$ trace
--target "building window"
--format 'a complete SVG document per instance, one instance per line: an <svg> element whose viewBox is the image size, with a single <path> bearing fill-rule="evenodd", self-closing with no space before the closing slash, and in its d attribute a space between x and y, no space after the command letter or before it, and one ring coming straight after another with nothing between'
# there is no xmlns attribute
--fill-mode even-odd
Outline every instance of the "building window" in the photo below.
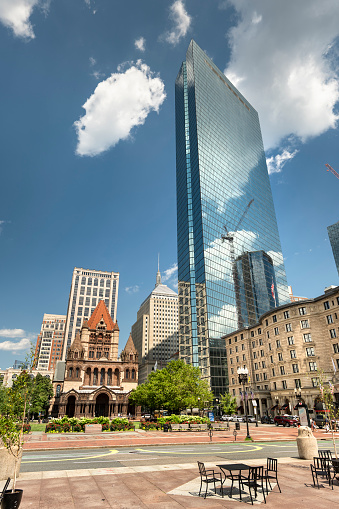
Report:
<svg viewBox="0 0 339 509"><path fill-rule="evenodd" d="M266 364L265 361L262 361L262 368L265 369L266 368Z"/></svg>
<svg viewBox="0 0 339 509"><path fill-rule="evenodd" d="M299 379L295 379L295 387L298 389L302 388L301 387L301 380Z"/></svg>
<svg viewBox="0 0 339 509"><path fill-rule="evenodd" d="M304 342L310 342L312 341L311 334L312 333L305 333L307 334L303 334Z"/></svg>
<svg viewBox="0 0 339 509"><path fill-rule="evenodd" d="M309 367L310 371L317 371L317 366L316 362L309 362Z"/></svg>
<svg viewBox="0 0 339 509"><path fill-rule="evenodd" d="M332 338L336 338L337 336L335 329L330 329L330 337Z"/></svg>
<svg viewBox="0 0 339 509"><path fill-rule="evenodd" d="M259 339L259 345L262 346L263 344L263 340L261 339Z"/></svg>
<svg viewBox="0 0 339 509"><path fill-rule="evenodd" d="M332 324L333 323L333 319L332 315L327 315L327 322L328 324Z"/></svg>
<svg viewBox="0 0 339 509"><path fill-rule="evenodd" d="M251 337L254 337L254 331L251 331Z"/></svg>
<svg viewBox="0 0 339 509"><path fill-rule="evenodd" d="M253 352L253 358L256 359L257 357L257 353L255 352Z"/></svg>
<svg viewBox="0 0 339 509"><path fill-rule="evenodd" d="M244 353L243 355L243 361L247 360L246 359L246 357Z"/></svg>
<svg viewBox="0 0 339 509"><path fill-rule="evenodd" d="M263 379L266 380L267 380L267 374L265 371L263 374Z"/></svg>
<svg viewBox="0 0 339 509"><path fill-rule="evenodd" d="M287 332L291 332L292 330L292 325L293 324L289 323L285 325L286 331Z"/></svg>
<svg viewBox="0 0 339 509"><path fill-rule="evenodd" d="M294 337L292 336L290 337L288 337L288 345L294 345Z"/></svg>
<svg viewBox="0 0 339 509"><path fill-rule="evenodd" d="M261 350L260 353L261 357L264 357L264 350Z"/></svg>
<svg viewBox="0 0 339 509"><path fill-rule="evenodd" d="M301 320L301 327L302 329L307 328L309 328L309 321L308 319L306 320Z"/></svg>
<svg viewBox="0 0 339 509"><path fill-rule="evenodd" d="M299 371L299 369L298 364L292 364L292 367L293 373L298 373Z"/></svg>
<svg viewBox="0 0 339 509"><path fill-rule="evenodd" d="M259 381L259 374L256 374L255 377L256 377L256 381Z"/></svg>
<svg viewBox="0 0 339 509"><path fill-rule="evenodd" d="M315 377L314 377L312 378L311 379L313 388L314 387L318 387L319 383L319 379Z"/></svg>
<svg viewBox="0 0 339 509"><path fill-rule="evenodd" d="M272 364L274 361L273 362L273 357L271 354L270 359Z"/></svg>
<svg viewBox="0 0 339 509"><path fill-rule="evenodd" d="M294 350L290 350L290 353L291 359L296 358L296 351Z"/></svg>
<svg viewBox="0 0 339 509"><path fill-rule="evenodd" d="M275 335L279 335L279 328L277 327L274 328L274 333Z"/></svg>
<svg viewBox="0 0 339 509"><path fill-rule="evenodd" d="M280 373L281 375L285 375L285 370L284 366L280 366Z"/></svg>
<svg viewBox="0 0 339 509"><path fill-rule="evenodd" d="M277 321L277 316L275 315L272 316L273 323L276 323Z"/></svg>
<svg viewBox="0 0 339 509"><path fill-rule="evenodd" d="M272 368L272 375L274 378L275 374L275 370L276 369Z"/></svg>
<svg viewBox="0 0 339 509"><path fill-rule="evenodd" d="M312 347L308 347L310 348L306 348L306 355L309 356L313 356L315 355L314 350L314 348Z"/></svg>
<svg viewBox="0 0 339 509"><path fill-rule="evenodd" d="M242 350L245 350L245 346L243 342L242 344L241 347L242 345Z"/></svg>
<svg viewBox="0 0 339 509"><path fill-rule="evenodd" d="M269 349L271 352L272 348L271 344L269 344L269 345Z"/></svg>
<svg viewBox="0 0 339 509"><path fill-rule="evenodd" d="M287 319L290 317L289 312L290 311L284 311L284 318Z"/></svg>
<svg viewBox="0 0 339 509"><path fill-rule="evenodd" d="M277 348L280 348L281 346L280 340L276 340L276 344Z"/></svg>
<svg viewBox="0 0 339 509"><path fill-rule="evenodd" d="M258 368L258 363L254 363L254 369L257 370Z"/></svg>
<svg viewBox="0 0 339 509"><path fill-rule="evenodd" d="M268 325L268 320L266 318L265 323L267 327Z"/></svg>
<svg viewBox="0 0 339 509"><path fill-rule="evenodd" d="M306 314L306 307L300 307L299 310L299 315L303 316L304 315Z"/></svg>
<svg viewBox="0 0 339 509"><path fill-rule="evenodd" d="M267 333L266 332L267 335L268 340L270 338L270 334L268 330Z"/></svg>
<svg viewBox="0 0 339 509"><path fill-rule="evenodd" d="M330 306L329 301L325 301L324 304L324 309L326 310L330 309Z"/></svg>
<svg viewBox="0 0 339 509"><path fill-rule="evenodd" d="M276 382L273 382L273 389L276 390L277 390L277 386Z"/></svg>
<svg viewBox="0 0 339 509"><path fill-rule="evenodd" d="M339 344L337 343L335 344L333 344L333 349L335 354L339 353Z"/></svg>
<svg viewBox="0 0 339 509"><path fill-rule="evenodd" d="M89 353L89 358L94 358L94 350L90 350Z"/></svg>
<svg viewBox="0 0 339 509"><path fill-rule="evenodd" d="M259 336L261 333L261 328L258 328L258 332L257 330Z"/></svg>
<svg viewBox="0 0 339 509"><path fill-rule="evenodd" d="M283 389L287 389L287 382L288 381L284 380L282 382L282 387Z"/></svg>
<svg viewBox="0 0 339 509"><path fill-rule="evenodd" d="M252 348L255 348L256 344L255 341L252 341Z"/></svg>
<svg viewBox="0 0 339 509"><path fill-rule="evenodd" d="M279 352L278 354L278 358L279 362L282 362L283 361L283 357L282 353Z"/></svg>

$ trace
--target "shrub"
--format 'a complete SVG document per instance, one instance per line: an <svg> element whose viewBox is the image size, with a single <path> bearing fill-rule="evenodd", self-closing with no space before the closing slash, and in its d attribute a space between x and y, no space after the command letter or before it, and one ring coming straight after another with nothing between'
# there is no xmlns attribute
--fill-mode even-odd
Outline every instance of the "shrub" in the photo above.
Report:
<svg viewBox="0 0 339 509"><path fill-rule="evenodd" d="M110 425L109 422L104 422L106 423L102 423L102 431L108 431L110 429Z"/></svg>
<svg viewBox="0 0 339 509"><path fill-rule="evenodd" d="M157 422L158 423L152 422L143 422L140 424L140 428L147 431L152 430L161 430L162 426L161 423Z"/></svg>
<svg viewBox="0 0 339 509"><path fill-rule="evenodd" d="M25 433L29 433L31 430L31 425L29 423L25 423L23 426L23 432Z"/></svg>
<svg viewBox="0 0 339 509"><path fill-rule="evenodd" d="M169 416L158 418L158 422L162 425L165 423L171 424L174 423L181 423L179 424L188 423L198 423L196 424L205 423L209 423L210 421L208 417L204 417L189 415L179 415L171 414L173 415Z"/></svg>

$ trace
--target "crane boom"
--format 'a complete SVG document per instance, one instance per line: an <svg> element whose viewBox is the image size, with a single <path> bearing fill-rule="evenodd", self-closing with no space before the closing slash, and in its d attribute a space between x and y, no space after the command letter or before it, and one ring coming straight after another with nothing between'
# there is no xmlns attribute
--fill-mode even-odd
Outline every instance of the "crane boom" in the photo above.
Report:
<svg viewBox="0 0 339 509"><path fill-rule="evenodd" d="M327 166L327 171L331 171L339 180L339 176L338 172L335 171L329 164L325 164L326 168Z"/></svg>

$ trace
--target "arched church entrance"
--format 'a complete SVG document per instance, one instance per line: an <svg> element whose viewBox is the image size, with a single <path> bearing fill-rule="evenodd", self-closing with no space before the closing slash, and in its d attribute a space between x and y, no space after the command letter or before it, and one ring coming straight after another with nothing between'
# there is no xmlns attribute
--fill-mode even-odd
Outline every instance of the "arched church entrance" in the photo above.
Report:
<svg viewBox="0 0 339 509"><path fill-rule="evenodd" d="M75 396L69 396L67 401L66 410L66 415L69 417L74 417L75 411L75 404L76 400Z"/></svg>
<svg viewBox="0 0 339 509"><path fill-rule="evenodd" d="M99 416L108 417L109 415L109 398L107 394L102 393L98 395L96 399L95 410L95 417L101 417Z"/></svg>

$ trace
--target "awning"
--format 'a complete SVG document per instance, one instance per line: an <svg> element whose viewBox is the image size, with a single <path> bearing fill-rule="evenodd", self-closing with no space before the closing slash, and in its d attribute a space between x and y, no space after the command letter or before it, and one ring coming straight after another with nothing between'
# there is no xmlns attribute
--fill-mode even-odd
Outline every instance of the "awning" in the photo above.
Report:
<svg viewBox="0 0 339 509"><path fill-rule="evenodd" d="M238 412L240 410L243 409L243 407L241 404L237 409Z"/></svg>
<svg viewBox="0 0 339 509"><path fill-rule="evenodd" d="M289 408L289 403L284 403L286 404L282 405L281 409L283 410Z"/></svg>
<svg viewBox="0 0 339 509"><path fill-rule="evenodd" d="M272 407L271 406L271 410L274 410L278 408L280 406L277 404L275 405Z"/></svg>

